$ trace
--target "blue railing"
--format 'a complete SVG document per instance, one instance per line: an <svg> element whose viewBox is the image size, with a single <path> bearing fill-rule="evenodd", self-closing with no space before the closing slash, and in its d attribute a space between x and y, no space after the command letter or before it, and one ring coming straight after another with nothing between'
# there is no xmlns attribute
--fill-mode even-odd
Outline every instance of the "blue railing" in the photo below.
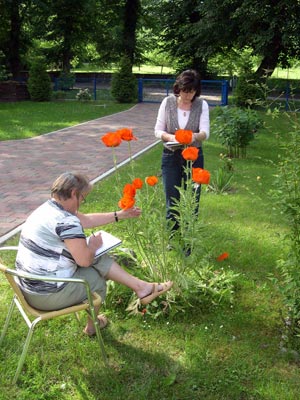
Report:
<svg viewBox="0 0 300 400"><path fill-rule="evenodd" d="M141 102L153 103L157 103L161 102L163 98L169 95L172 90L175 79L138 78L138 101ZM201 97L207 100L207 101L210 106L214 106L219 105L224 106L228 104L228 98L229 84L227 80L202 80L201 82L202 90Z"/></svg>

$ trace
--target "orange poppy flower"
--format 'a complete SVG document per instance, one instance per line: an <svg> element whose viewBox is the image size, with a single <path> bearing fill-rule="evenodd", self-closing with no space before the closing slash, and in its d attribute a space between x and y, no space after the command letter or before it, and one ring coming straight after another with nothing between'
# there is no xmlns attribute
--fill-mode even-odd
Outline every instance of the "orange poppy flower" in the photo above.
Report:
<svg viewBox="0 0 300 400"><path fill-rule="evenodd" d="M108 147L116 147L120 145L122 140L121 139L120 135L115 132L108 132L101 138L102 142Z"/></svg>
<svg viewBox="0 0 300 400"><path fill-rule="evenodd" d="M123 195L127 197L127 196L130 197L134 197L136 193L136 191L135 187L131 184L128 183L127 185L126 183L123 189Z"/></svg>
<svg viewBox="0 0 300 400"><path fill-rule="evenodd" d="M133 135L132 130L133 129L127 128L123 128L121 129L116 131L120 136L122 140L127 141L137 140L137 138Z"/></svg>
<svg viewBox="0 0 300 400"><path fill-rule="evenodd" d="M185 160L195 161L198 157L199 149L191 146L186 148L182 151L182 155Z"/></svg>
<svg viewBox="0 0 300 400"><path fill-rule="evenodd" d="M201 168L192 168L192 180L197 183L200 184L208 184L210 180L210 175L209 171L206 170Z"/></svg>
<svg viewBox="0 0 300 400"><path fill-rule="evenodd" d="M143 185L143 181L139 178L135 178L132 182L133 187L136 189L141 189Z"/></svg>
<svg viewBox="0 0 300 400"><path fill-rule="evenodd" d="M149 186L155 186L158 182L158 178L155 176L149 176L148 178L147 176L145 180L146 182Z"/></svg>
<svg viewBox="0 0 300 400"><path fill-rule="evenodd" d="M193 132L190 130L180 129L175 132L175 138L179 143L189 145L187 144L191 144L193 139Z"/></svg>
<svg viewBox="0 0 300 400"><path fill-rule="evenodd" d="M219 261L219 262L224 260L228 258L229 257L229 253L225 252L223 253L217 257L217 261Z"/></svg>
<svg viewBox="0 0 300 400"><path fill-rule="evenodd" d="M133 207L135 203L135 199L132 197L127 196L123 196L118 203L118 205L121 209L125 209L123 210L129 209Z"/></svg>

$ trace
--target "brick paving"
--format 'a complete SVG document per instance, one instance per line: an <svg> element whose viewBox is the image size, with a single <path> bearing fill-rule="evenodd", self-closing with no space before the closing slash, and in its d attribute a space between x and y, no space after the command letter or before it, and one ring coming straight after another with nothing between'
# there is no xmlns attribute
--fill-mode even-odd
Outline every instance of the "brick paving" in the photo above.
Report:
<svg viewBox="0 0 300 400"><path fill-rule="evenodd" d="M159 104L149 103L140 103L129 110L97 119L68 128L30 139L7 141L0 142L0 181L1 185L0 200L0 243L4 242L10 236L17 232L29 213L49 198L49 190L53 181L57 176L66 171L79 171L87 175L90 179L95 181L114 167L113 163L112 152L100 142L100 137L107 132L124 127L131 127L138 140L131 142L132 156L136 155L155 144L157 140L154 135L154 126ZM118 164L125 162L128 158L128 145L122 144L114 150Z"/></svg>

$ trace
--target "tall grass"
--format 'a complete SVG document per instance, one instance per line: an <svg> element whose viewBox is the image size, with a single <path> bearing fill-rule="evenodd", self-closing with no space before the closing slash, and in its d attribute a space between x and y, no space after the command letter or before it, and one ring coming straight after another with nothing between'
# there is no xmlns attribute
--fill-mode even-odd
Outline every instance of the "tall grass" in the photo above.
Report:
<svg viewBox="0 0 300 400"><path fill-rule="evenodd" d="M127 399L172 399L239 400L243 399L290 400L299 398L299 360L297 354L280 351L281 330L280 311L282 304L280 295L268 277L276 271L275 266L277 261L286 251L282 236L288 229L284 217L277 209L270 194L273 189L281 143L289 140L288 119L283 115L275 121L262 114L267 128L259 133L249 147L246 159L234 160L234 170L231 185L235 189L225 196L202 191L200 216L206 223L202 244L219 254L227 250L229 258L216 266L221 270L231 269L240 275L232 304L209 306L199 304L171 317L161 317L155 320L144 314L131 317L124 310L124 305L118 303L106 305L104 309L110 319L110 324L103 334L111 365L110 369L105 369L101 363L96 343L80 334L85 322L78 323L72 317L46 323L37 330L18 386L11 386L9 382L15 370L25 333L25 326L16 312L0 353L0 399L64 399L92 399L96 400ZM95 190L89 195L84 211L102 211L115 209L119 196L114 175L96 185ZM139 175L144 176L159 173L161 148L157 146L135 161L135 169ZM219 154L225 151L215 139L212 131L211 139L204 145L206 167L213 175L218 167ZM11 294L6 283L0 278L0 326L3 324ZM121 169L121 180L127 181L132 169L128 166ZM126 221L106 227L115 233L124 228ZM13 262L5 255L5 262Z"/></svg>

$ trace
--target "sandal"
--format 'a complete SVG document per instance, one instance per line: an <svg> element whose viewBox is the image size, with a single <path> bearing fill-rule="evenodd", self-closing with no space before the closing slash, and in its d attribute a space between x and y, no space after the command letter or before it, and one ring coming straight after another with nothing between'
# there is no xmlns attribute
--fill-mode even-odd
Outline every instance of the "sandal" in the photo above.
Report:
<svg viewBox="0 0 300 400"><path fill-rule="evenodd" d="M157 297L170 290L173 285L173 282L171 281L167 281L169 282L159 283L153 283L153 285L152 292L148 295L144 297L140 298L140 300L141 304L146 305L150 303L152 301ZM158 289L159 285L163 287L162 288L161 290Z"/></svg>
<svg viewBox="0 0 300 400"><path fill-rule="evenodd" d="M104 329L107 325L108 324L108 320L106 316L103 314L101 314L97 316L99 327L100 325L100 329ZM96 331L92 333L87 330L87 328L86 327L83 331L83 333L90 337L94 336L96 335Z"/></svg>

